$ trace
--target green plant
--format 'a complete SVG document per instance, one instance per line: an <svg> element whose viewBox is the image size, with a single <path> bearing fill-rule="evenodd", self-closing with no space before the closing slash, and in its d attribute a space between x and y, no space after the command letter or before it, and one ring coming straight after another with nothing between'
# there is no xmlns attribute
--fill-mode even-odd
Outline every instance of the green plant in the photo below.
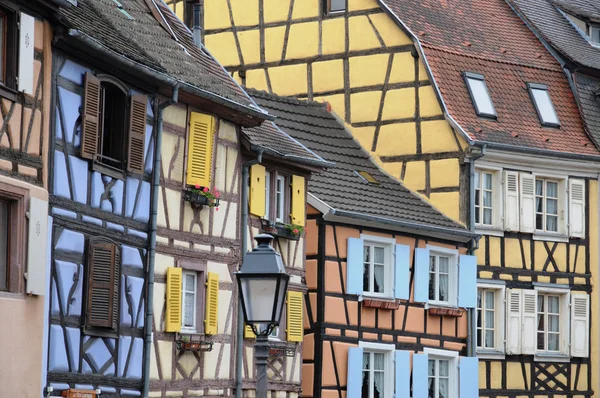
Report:
<svg viewBox="0 0 600 398"><path fill-rule="evenodd" d="M182 335L180 340L183 342L188 342L190 341L190 337L186 335Z"/></svg>
<svg viewBox="0 0 600 398"><path fill-rule="evenodd" d="M191 191L207 198L209 202L207 206L212 207L218 206L218 200L216 200L220 198L220 193L216 188L211 191L210 188L206 187L202 187L199 185L195 185L191 190Z"/></svg>
<svg viewBox="0 0 600 398"><path fill-rule="evenodd" d="M293 223L291 224L287 224L285 225L285 229L295 236L299 236L303 234L304 230L304 227L301 226Z"/></svg>

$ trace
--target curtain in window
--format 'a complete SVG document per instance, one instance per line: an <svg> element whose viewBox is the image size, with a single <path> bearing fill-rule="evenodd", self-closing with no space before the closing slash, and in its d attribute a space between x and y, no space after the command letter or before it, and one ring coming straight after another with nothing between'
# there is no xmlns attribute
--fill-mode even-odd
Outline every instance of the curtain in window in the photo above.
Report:
<svg viewBox="0 0 600 398"><path fill-rule="evenodd" d="M194 309L194 299L195 283L195 279L194 275L190 274L185 274L184 285L185 283L185 291L183 299L184 308L183 311L184 326L189 327L193 327Z"/></svg>
<svg viewBox="0 0 600 398"><path fill-rule="evenodd" d="M439 257L439 301L448 301L449 297L449 259L446 257Z"/></svg>
<svg viewBox="0 0 600 398"><path fill-rule="evenodd" d="M363 355L363 361L362 384L362 392L361 396L364 397L369 397L370 382L369 375L369 361L370 355L368 352L364 352Z"/></svg>
<svg viewBox="0 0 600 398"><path fill-rule="evenodd" d="M384 360L385 356L381 353L374 353L374 371L375 369L374 376L374 397L382 397L384 390L384 364L385 366Z"/></svg>
<svg viewBox="0 0 600 398"><path fill-rule="evenodd" d="M485 324L486 328L485 337L485 347L494 347L494 326L495 316L494 306L495 302L494 297L495 295L493 291L486 291L485 304L486 309L485 314Z"/></svg>
<svg viewBox="0 0 600 398"><path fill-rule="evenodd" d="M385 275L384 270L384 262L385 252L384 248L380 247L375 247L374 254L374 275L375 277L374 292L380 293L384 293L384 279Z"/></svg>
<svg viewBox="0 0 600 398"><path fill-rule="evenodd" d="M445 360L439 360L439 380L438 384L439 390L439 398L448 398L449 382L449 361Z"/></svg>

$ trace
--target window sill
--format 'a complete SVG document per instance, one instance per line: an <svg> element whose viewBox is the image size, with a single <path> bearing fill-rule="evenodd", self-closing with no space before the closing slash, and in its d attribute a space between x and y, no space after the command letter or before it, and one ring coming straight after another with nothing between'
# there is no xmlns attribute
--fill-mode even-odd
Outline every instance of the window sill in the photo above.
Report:
<svg viewBox="0 0 600 398"><path fill-rule="evenodd" d="M17 292L12 292L8 290L0 290L0 299L22 300L25 300L27 296L24 294Z"/></svg>
<svg viewBox="0 0 600 398"><path fill-rule="evenodd" d="M565 243L569 241L569 237L565 235L559 234L545 233L541 232L537 232L533 234L533 240L544 241L561 242Z"/></svg>
<svg viewBox="0 0 600 398"><path fill-rule="evenodd" d="M502 229L498 228L481 226L476 226L475 228L475 232L479 234L491 236L504 237L504 232Z"/></svg>
<svg viewBox="0 0 600 398"><path fill-rule="evenodd" d="M567 355L559 354L538 353L534 355L534 361L537 362L570 362L571 358Z"/></svg>
<svg viewBox="0 0 600 398"><path fill-rule="evenodd" d="M4 84L0 83L0 97L4 98L10 100L8 101L16 102L18 94L19 93L15 90L4 85Z"/></svg>
<svg viewBox="0 0 600 398"><path fill-rule="evenodd" d="M182 328L180 332L178 332L179 334L189 336L193 336L204 337L204 333L199 332L195 330L190 330L192 329L187 330Z"/></svg>
<svg viewBox="0 0 600 398"><path fill-rule="evenodd" d="M446 303L432 302L428 302L427 304L426 302L424 307L426 310L438 308L441 309L461 309L457 306L452 304Z"/></svg>
<svg viewBox="0 0 600 398"><path fill-rule="evenodd" d="M478 349L477 352L477 357L481 359L498 359L502 360L505 359L505 353L500 351Z"/></svg>
<svg viewBox="0 0 600 398"><path fill-rule="evenodd" d="M125 181L126 177L126 173L123 171L94 161L93 166L93 170L117 179Z"/></svg>

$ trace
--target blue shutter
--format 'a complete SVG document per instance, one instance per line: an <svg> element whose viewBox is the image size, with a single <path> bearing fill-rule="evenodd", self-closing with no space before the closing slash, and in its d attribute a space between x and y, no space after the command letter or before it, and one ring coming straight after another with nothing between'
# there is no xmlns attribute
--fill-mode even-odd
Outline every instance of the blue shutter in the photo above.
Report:
<svg viewBox="0 0 600 398"><path fill-rule="evenodd" d="M362 388L362 375L363 353L363 347L350 347L348 350L348 363L347 386L347 398L361 398Z"/></svg>
<svg viewBox="0 0 600 398"><path fill-rule="evenodd" d="M347 245L347 294L354 294L359 295L363 293L363 274L364 264L363 266L364 258L364 242L362 239L354 238L348 238Z"/></svg>
<svg viewBox="0 0 600 398"><path fill-rule="evenodd" d="M395 353L395 398L410 398L410 352L397 350Z"/></svg>
<svg viewBox="0 0 600 398"><path fill-rule="evenodd" d="M460 357L459 370L459 378L460 398L478 398L479 394L478 361L478 357Z"/></svg>
<svg viewBox="0 0 600 398"><path fill-rule="evenodd" d="M395 246L395 282L394 295L396 299L409 300L409 274L410 252L410 246L397 244Z"/></svg>
<svg viewBox="0 0 600 398"><path fill-rule="evenodd" d="M412 387L413 391L412 398L428 398L428 354L413 354L413 362L412 377L413 383Z"/></svg>
<svg viewBox="0 0 600 398"><path fill-rule="evenodd" d="M471 255L461 255L459 264L458 293L458 306L466 308L476 308L477 288L477 260L475 256Z"/></svg>
<svg viewBox="0 0 600 398"><path fill-rule="evenodd" d="M429 262L430 253L429 249L415 248L414 275L414 302L420 302L427 303L429 295Z"/></svg>

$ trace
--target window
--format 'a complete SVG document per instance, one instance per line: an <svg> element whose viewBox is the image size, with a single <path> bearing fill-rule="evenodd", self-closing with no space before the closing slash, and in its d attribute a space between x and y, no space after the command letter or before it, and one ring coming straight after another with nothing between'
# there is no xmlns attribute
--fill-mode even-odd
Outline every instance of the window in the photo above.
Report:
<svg viewBox="0 0 600 398"><path fill-rule="evenodd" d="M380 182L368 172L366 171L360 171L354 170L355 174L361 178L364 182L366 182L371 185L380 185Z"/></svg>
<svg viewBox="0 0 600 398"><path fill-rule="evenodd" d="M4 291L12 293L21 293L23 290L23 276L26 254L25 250L26 246L24 237L26 214L26 209L25 205L28 197L28 190L18 187L3 183L0 183L0 291ZM44 235L46 231L41 231Z"/></svg>
<svg viewBox="0 0 600 398"><path fill-rule="evenodd" d="M544 179L536 179L535 201L536 205L536 230L551 232L558 232L558 205L559 201L558 194L558 182Z"/></svg>
<svg viewBox="0 0 600 398"><path fill-rule="evenodd" d="M106 166L105 170L110 174L110 169L119 172L113 176L120 177L125 170L137 173L144 173L144 160L146 121L146 112L147 96L137 95L128 96L128 88L117 80L108 76L95 76L90 73L86 73L84 82L85 88L84 97L81 148L81 157L93 160L97 164Z"/></svg>
<svg viewBox="0 0 600 398"><path fill-rule="evenodd" d="M346 0L324 0L327 12L327 14L338 13L345 12L346 10Z"/></svg>
<svg viewBox="0 0 600 398"><path fill-rule="evenodd" d="M290 222L291 190L289 176L273 171L266 170L265 175L265 218L269 220L273 220L277 222L286 224Z"/></svg>
<svg viewBox="0 0 600 398"><path fill-rule="evenodd" d="M1 48L0 55L0 82L6 87L13 89L17 89L17 58L18 54L17 23L17 15L15 11L0 6L0 44Z"/></svg>
<svg viewBox="0 0 600 398"><path fill-rule="evenodd" d="M540 84L530 83L528 84L530 95L531 97L539 117L541 124L545 126L556 127L560 126L560 123L554 107L550 98L547 86Z"/></svg>
<svg viewBox="0 0 600 398"><path fill-rule="evenodd" d="M359 342L359 346L363 347L362 355L361 378L362 378L361 387L361 398L389 398L393 397L394 366L393 362L394 346L383 344Z"/></svg>
<svg viewBox="0 0 600 398"><path fill-rule="evenodd" d="M120 277L120 268L121 247L107 238L92 238L89 242L88 250L87 275L87 307L85 327L87 332L91 334L110 332L117 332L119 319Z"/></svg>
<svg viewBox="0 0 600 398"><path fill-rule="evenodd" d="M375 240L371 241L365 240L363 254L364 258L363 265L363 292L368 295L381 296L392 296L392 287L390 282L392 270L392 251L393 249L391 241L384 240L380 241Z"/></svg>
<svg viewBox="0 0 600 398"><path fill-rule="evenodd" d="M493 175L491 172L481 171L475 171L475 222L477 225L488 226L493 226Z"/></svg>
<svg viewBox="0 0 600 398"><path fill-rule="evenodd" d="M429 271L430 275L429 282L429 300L434 302L445 303L449 303L450 299L450 259L448 256L433 254L430 257L430 264Z"/></svg>
<svg viewBox="0 0 600 398"><path fill-rule="evenodd" d="M202 272L190 271L183 271L182 290L182 314L181 333L202 333L202 312L204 278Z"/></svg>
<svg viewBox="0 0 600 398"><path fill-rule="evenodd" d="M428 357L428 368L427 372L428 388L428 398L452 398L457 396L457 380L458 376L457 367L457 353L448 351L431 349L425 348L424 350Z"/></svg>
<svg viewBox="0 0 600 398"><path fill-rule="evenodd" d="M483 75L474 73L466 72L465 75L466 82L472 102L478 116L492 118L496 118L497 116L494 106Z"/></svg>
<svg viewBox="0 0 600 398"><path fill-rule="evenodd" d="M286 181L285 177L281 176L277 176L276 180L275 197L276 214L275 217L276 221L280 222L284 222L285 214L285 201L286 197L285 193Z"/></svg>
<svg viewBox="0 0 600 398"><path fill-rule="evenodd" d="M484 352L490 354L504 353L504 285L488 284L478 284L477 297L477 333L476 335L478 352Z"/></svg>
<svg viewBox="0 0 600 398"><path fill-rule="evenodd" d="M590 40L591 44L596 46L600 46L600 25L590 25L589 32Z"/></svg>
<svg viewBox="0 0 600 398"><path fill-rule="evenodd" d="M537 347L538 351L556 352L560 351L559 343L560 337L560 325L559 321L560 313L560 308L559 304L561 296L548 294L538 294L537 311Z"/></svg>
<svg viewBox="0 0 600 398"><path fill-rule="evenodd" d="M8 286L9 251L10 243L9 218L9 210L10 206L8 202L0 199L0 290L7 290Z"/></svg>

